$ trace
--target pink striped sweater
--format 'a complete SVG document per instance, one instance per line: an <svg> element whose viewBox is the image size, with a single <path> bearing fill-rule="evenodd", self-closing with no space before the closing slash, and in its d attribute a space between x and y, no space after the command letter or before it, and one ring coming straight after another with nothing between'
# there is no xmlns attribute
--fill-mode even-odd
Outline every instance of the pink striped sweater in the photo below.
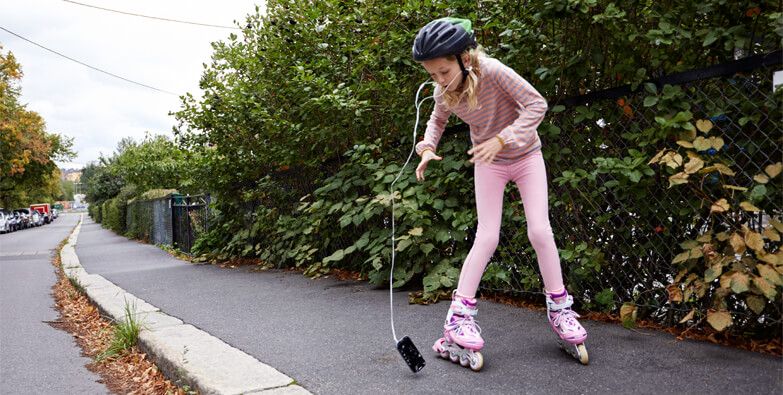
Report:
<svg viewBox="0 0 783 395"><path fill-rule="evenodd" d="M542 121L548 108L546 101L534 87L512 69L494 58L482 57L480 61L481 75L478 85L478 107L472 111L468 109L466 98L453 108L448 108L443 97L438 97L426 129L423 140L416 145L416 151L419 155L428 148L435 152L450 115L453 113L470 126L470 135L473 147L499 135L504 142L504 148L498 153L493 162L497 164L510 164L541 148L541 143L536 129ZM435 90L436 97L442 90L439 85Z"/></svg>

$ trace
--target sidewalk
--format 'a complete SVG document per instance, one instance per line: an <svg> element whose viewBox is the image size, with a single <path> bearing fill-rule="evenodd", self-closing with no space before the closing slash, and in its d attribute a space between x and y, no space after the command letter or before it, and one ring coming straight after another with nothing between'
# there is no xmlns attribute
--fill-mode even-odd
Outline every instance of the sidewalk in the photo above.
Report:
<svg viewBox="0 0 783 395"><path fill-rule="evenodd" d="M97 274L164 312L214 336L295 380L303 388L316 394L359 393L547 393L724 393L771 394L783 391L783 361L779 358L701 342L677 341L669 334L642 330L628 331L618 325L582 320L590 335L587 343L591 364L584 367L560 350L542 312L480 301L478 319L486 340L484 368L479 374L436 357L429 348L439 334L447 307L444 302L428 306L408 305L405 292L395 293L395 318L398 336L409 335L427 360L427 366L417 375L411 373L395 349L390 329L388 289L379 289L362 282L342 282L330 278L311 280L297 273L278 271L255 272L248 268L228 269L205 265L195 265L176 259L158 248L115 235L85 216L76 247L76 254L87 273Z"/></svg>

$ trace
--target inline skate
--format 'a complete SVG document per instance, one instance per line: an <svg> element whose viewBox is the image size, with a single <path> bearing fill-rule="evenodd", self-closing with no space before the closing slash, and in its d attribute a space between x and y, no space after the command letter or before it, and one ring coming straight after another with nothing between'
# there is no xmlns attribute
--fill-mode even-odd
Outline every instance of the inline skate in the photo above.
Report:
<svg viewBox="0 0 783 395"><path fill-rule="evenodd" d="M570 308L573 304L573 297L564 292L559 295L546 294L546 300L548 321L553 330L558 336L558 343L562 349L585 365L589 363L588 353L584 343L587 337L587 332L577 320L580 316ZM555 299L561 299L560 303L555 302Z"/></svg>
<svg viewBox="0 0 783 395"><path fill-rule="evenodd" d="M444 326L443 337L437 340L433 346L433 350L443 358L459 364L464 367L469 367L474 371L479 371L483 366L483 357L480 351L485 344L480 334L481 330L475 320L477 312L475 298L465 298L454 294L452 297L452 302Z"/></svg>

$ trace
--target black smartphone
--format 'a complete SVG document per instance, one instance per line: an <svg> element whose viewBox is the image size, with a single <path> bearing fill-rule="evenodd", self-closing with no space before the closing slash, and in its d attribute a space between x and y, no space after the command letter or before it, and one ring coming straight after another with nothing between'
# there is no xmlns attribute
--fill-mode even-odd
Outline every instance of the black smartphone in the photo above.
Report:
<svg viewBox="0 0 783 395"><path fill-rule="evenodd" d="M397 348L406 363L414 373L421 371L425 365L425 361L421 354L412 341L407 335L398 341Z"/></svg>

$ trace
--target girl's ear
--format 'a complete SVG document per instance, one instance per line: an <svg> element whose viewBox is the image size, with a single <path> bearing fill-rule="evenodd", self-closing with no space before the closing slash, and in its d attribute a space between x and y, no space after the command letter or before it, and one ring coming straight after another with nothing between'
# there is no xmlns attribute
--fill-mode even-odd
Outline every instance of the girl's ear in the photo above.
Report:
<svg viewBox="0 0 783 395"><path fill-rule="evenodd" d="M467 68L472 67L471 60L470 62L470 57L469 53L466 52L461 55L463 61L463 65Z"/></svg>

